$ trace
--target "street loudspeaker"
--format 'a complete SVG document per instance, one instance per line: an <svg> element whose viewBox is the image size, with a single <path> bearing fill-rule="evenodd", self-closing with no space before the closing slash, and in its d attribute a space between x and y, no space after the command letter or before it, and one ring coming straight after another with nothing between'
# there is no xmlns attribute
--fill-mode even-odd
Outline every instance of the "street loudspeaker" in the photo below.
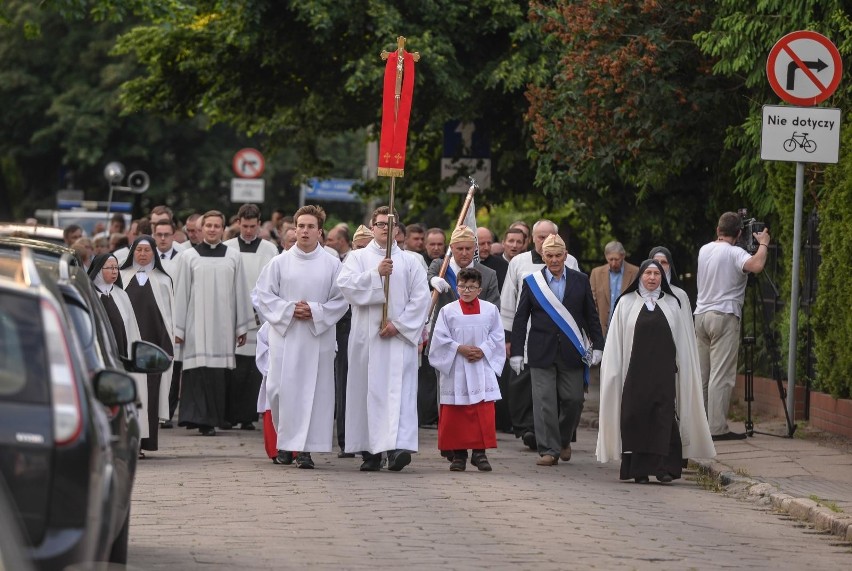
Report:
<svg viewBox="0 0 852 571"><path fill-rule="evenodd" d="M130 192L137 194L142 194L149 188L150 182L149 175L144 171L139 170L131 173L128 177L128 184Z"/></svg>
<svg viewBox="0 0 852 571"><path fill-rule="evenodd" d="M104 170L104 176L110 184L118 184L123 180L126 171L124 166L121 162L114 161L107 164Z"/></svg>

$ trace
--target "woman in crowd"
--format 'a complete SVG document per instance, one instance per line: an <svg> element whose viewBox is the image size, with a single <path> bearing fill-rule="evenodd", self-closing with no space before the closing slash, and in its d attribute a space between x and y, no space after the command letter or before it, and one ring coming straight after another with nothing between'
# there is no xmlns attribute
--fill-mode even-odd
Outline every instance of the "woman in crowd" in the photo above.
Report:
<svg viewBox="0 0 852 571"><path fill-rule="evenodd" d="M141 338L136 318L129 298L121 286L121 279L118 260L112 253L96 255L93 259L88 272L107 314L120 354L125 357L130 355L132 343ZM137 384L137 396L145 411L147 404L147 387L143 374L131 374ZM143 439L148 436L148 423L140 421L140 435ZM144 458L144 454L140 450L140 458Z"/></svg>
<svg viewBox="0 0 852 571"><path fill-rule="evenodd" d="M174 355L172 340L174 336L172 321L174 299L172 281L161 265L160 259L156 254L156 243L153 237L144 235L137 238L132 245L126 261L121 267L121 281L128 297L139 328L141 339L156 344L170 355ZM159 419L168 419L168 394L170 383L161 383L161 378L171 379L171 367L162 374L146 374L147 402L143 403L145 410L148 436L142 440L141 450L152 451L158 450L158 439Z"/></svg>
<svg viewBox="0 0 852 571"><path fill-rule="evenodd" d="M637 277L618 299L610 324L601 365L600 422L596 455L601 463L621 458L620 479L647 483L651 474L664 484L679 478L686 458L713 458L715 453L704 411L695 337L691 316L670 287L661 263L647 259L641 266Z"/></svg>

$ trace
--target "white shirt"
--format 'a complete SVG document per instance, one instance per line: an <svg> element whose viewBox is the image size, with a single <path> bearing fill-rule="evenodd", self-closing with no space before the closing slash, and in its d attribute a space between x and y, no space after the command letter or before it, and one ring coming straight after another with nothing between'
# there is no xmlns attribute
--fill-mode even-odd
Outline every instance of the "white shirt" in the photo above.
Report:
<svg viewBox="0 0 852 571"><path fill-rule="evenodd" d="M741 316L748 276L742 267L751 256L746 250L722 240L718 240L704 245L699 251L697 277L698 294L695 312L696 315L710 311L714 311Z"/></svg>

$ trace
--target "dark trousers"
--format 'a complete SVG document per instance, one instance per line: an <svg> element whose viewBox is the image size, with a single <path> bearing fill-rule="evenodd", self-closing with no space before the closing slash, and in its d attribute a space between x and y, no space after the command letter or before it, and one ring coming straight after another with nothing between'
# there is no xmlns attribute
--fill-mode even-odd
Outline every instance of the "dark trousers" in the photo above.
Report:
<svg viewBox="0 0 852 571"><path fill-rule="evenodd" d="M535 426L533 413L531 379L530 368L526 366L519 375L510 370L506 390L509 412L514 433L516 437L521 437L527 432L535 433Z"/></svg>
<svg viewBox="0 0 852 571"><path fill-rule="evenodd" d="M423 426L438 424L438 379L435 371L428 361L428 356L424 353L421 366L418 371L418 381L417 404L419 424Z"/></svg>
<svg viewBox="0 0 852 571"><path fill-rule="evenodd" d="M553 364L546 368L531 368L532 390L536 437L540 456L546 454L558 457L562 448L568 446L571 442L579 423L584 403L584 368L569 365L558 355Z"/></svg>
<svg viewBox="0 0 852 571"><path fill-rule="evenodd" d="M169 410L169 421L173 418L179 402L182 367L182 361L173 361L173 370L168 398Z"/></svg>
<svg viewBox="0 0 852 571"><path fill-rule="evenodd" d="M341 451L345 451L345 423L346 395L348 368L348 349L349 327L344 328L338 327L336 335L337 345L337 352L335 358L335 410L337 439L338 445Z"/></svg>
<svg viewBox="0 0 852 571"><path fill-rule="evenodd" d="M508 433L512 432L512 420L510 412L509 383L510 376L513 372L507 360L501 375L498 378L498 385L502 396L501 400L495 401L495 427L498 432L503 432Z"/></svg>

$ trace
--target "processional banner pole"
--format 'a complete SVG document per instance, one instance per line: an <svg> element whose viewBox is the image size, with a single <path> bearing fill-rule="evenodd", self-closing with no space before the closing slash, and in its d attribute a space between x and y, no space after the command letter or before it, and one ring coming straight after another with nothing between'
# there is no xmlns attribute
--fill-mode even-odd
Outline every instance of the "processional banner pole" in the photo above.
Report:
<svg viewBox="0 0 852 571"><path fill-rule="evenodd" d="M385 258L390 260L396 221L394 213L395 189L396 177L404 177L404 168L408 127L413 95L414 79L414 63L420 60L419 52L408 52L404 49L406 38L400 35L397 39L397 49L392 52L382 51L381 56L386 62L383 90L382 128L379 147L378 176L387 176L391 178L390 187L388 223L388 234ZM390 289L390 276L386 276L384 283L385 302L383 306L381 328L384 329L387 323Z"/></svg>

